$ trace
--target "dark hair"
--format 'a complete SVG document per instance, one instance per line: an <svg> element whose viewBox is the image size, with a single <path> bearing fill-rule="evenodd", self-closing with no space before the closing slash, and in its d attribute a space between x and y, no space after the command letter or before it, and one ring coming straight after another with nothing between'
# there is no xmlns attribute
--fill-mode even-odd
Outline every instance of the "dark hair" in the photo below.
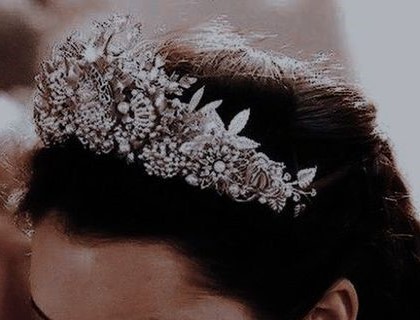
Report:
<svg viewBox="0 0 420 320"><path fill-rule="evenodd" d="M204 103L217 99L225 100L219 111L226 123L243 108L251 107L251 119L243 134L261 143L261 150L274 160L284 162L292 174L303 168L317 166L318 170L315 186L319 195L310 200L304 213L296 218L288 206L280 215L257 202L239 203L212 191L195 188L176 178L165 180L147 175L141 165L130 164L111 155L97 155L83 148L79 142L71 140L62 145L39 150L33 158L33 173L28 192L21 206L21 212L28 212L35 223L44 218L51 209L55 209L69 234L111 238L160 239L182 249L188 257L199 262L212 282L212 288L221 294L237 298L251 306L262 319L299 319L304 317L332 284L340 278L347 278L355 285L360 301L359 319L419 319L418 292L420 288L420 232L406 187L397 168L388 142L378 137L375 131L375 107L366 101L356 88L308 63L302 63L276 55L258 51L246 45L223 46L220 42L234 36L218 37L202 31L187 31L181 35L173 35L162 43L159 50L166 58L168 72L188 73L198 77L199 81L191 91L205 84Z"/></svg>

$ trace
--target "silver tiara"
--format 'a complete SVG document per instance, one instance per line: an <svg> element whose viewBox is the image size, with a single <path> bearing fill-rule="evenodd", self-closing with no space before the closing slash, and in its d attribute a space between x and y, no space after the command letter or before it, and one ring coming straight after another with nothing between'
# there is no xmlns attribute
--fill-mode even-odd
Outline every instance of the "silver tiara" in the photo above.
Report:
<svg viewBox="0 0 420 320"><path fill-rule="evenodd" d="M303 196L307 198L317 195L315 190L310 188L316 173L316 167L300 170L294 180L283 163L273 161L257 150L260 144L240 134L246 125L250 115L249 108L236 115L227 127L216 112L223 100L214 101L201 107L200 103L205 88L198 89L187 104L178 98L196 82L196 78L187 75L181 76L175 73L168 75L164 68L165 59L141 37L141 25L133 25L128 17L116 16L102 23L96 23L93 34L86 37L76 33L68 37L65 42L55 47L51 58L43 63L41 72L36 78L38 86L34 98L34 117L38 134L46 147L62 143L74 136L89 149L99 154L113 153L126 158L130 162L140 161L148 174L164 178L183 177L189 184L203 189L212 188L236 201L248 201L257 200L280 213L290 197L295 204L295 214L301 212L305 207L301 200Z"/></svg>

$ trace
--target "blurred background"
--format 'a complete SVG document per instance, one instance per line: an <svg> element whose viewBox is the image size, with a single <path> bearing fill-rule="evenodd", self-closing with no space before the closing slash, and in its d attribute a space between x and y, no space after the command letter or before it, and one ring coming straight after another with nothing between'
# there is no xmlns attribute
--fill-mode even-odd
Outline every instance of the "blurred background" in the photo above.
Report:
<svg viewBox="0 0 420 320"><path fill-rule="evenodd" d="M92 19L108 16L110 12L130 13L143 22L145 33L154 34L192 25L223 15L236 27L246 33L255 33L265 35L258 45L263 48L278 51L300 59L310 58L320 52L329 54L332 60L343 65L343 75L360 83L368 95L378 106L381 126L393 141L398 160L410 186L418 208L420 201L420 172L417 168L420 162L420 153L417 149L417 140L420 135L419 112L417 108L417 77L420 73L420 47L416 41L420 27L419 11L420 5L417 0L384 1L376 0L150 0L9 0L0 0L0 157L6 160L0 162L0 197L6 197L12 187L19 183L14 176L15 171L20 169L20 160L33 141L26 117L34 84L33 79L39 62L49 51L53 43L69 30L85 25Z"/></svg>

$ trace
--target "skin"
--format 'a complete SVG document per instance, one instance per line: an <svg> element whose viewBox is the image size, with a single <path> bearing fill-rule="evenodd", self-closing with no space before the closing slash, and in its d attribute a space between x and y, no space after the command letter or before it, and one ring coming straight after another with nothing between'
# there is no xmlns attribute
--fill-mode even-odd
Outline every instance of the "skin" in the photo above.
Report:
<svg viewBox="0 0 420 320"><path fill-rule="evenodd" d="M251 314L244 305L234 300L213 295L206 291L201 284L205 281L195 266L175 250L165 244L130 242L102 242L94 241L87 245L85 241L75 241L60 231L56 224L47 219L38 226L33 237L30 276L30 286L33 300L41 311L51 320L68 320L72 319L87 320L99 319L156 320L215 320L251 320Z"/></svg>
<svg viewBox="0 0 420 320"><path fill-rule="evenodd" d="M218 296L205 289L206 280L202 275L198 266L167 244L154 242L103 241L66 235L54 219L48 218L37 226L30 242L11 226L0 220L0 246L3 254L0 263L0 318L12 320L37 319L66 320L74 319L87 320L96 319L149 320L258 320L245 304L230 298ZM351 282L345 279L340 279L331 287L304 320L357 320L358 302L356 291Z"/></svg>

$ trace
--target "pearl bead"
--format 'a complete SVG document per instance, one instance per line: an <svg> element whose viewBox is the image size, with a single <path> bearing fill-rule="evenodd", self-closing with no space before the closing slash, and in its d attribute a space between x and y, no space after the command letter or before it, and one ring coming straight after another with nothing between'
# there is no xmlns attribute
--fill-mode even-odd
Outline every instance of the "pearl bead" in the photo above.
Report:
<svg viewBox="0 0 420 320"><path fill-rule="evenodd" d="M224 172L226 169L226 164L222 161L218 160L220 161L216 161L213 166L215 172L220 173Z"/></svg>
<svg viewBox="0 0 420 320"><path fill-rule="evenodd" d="M125 102L122 102L118 104L117 109L121 114L127 114L129 112L130 108L130 107L129 103Z"/></svg>

